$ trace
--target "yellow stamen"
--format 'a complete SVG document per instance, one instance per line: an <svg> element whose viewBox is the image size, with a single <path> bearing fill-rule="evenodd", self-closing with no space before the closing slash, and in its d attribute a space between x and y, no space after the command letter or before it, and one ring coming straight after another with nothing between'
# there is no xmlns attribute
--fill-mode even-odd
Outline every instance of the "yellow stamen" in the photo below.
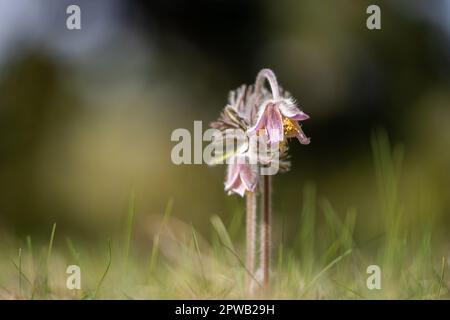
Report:
<svg viewBox="0 0 450 320"><path fill-rule="evenodd" d="M296 134L298 131L298 124L288 118L284 118L283 121L283 127L285 136L288 137L292 135L292 134Z"/></svg>

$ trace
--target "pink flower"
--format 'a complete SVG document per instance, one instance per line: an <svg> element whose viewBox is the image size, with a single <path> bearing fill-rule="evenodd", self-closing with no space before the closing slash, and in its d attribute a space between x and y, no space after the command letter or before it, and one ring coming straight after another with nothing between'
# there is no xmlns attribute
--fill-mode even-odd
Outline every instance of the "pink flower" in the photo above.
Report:
<svg viewBox="0 0 450 320"><path fill-rule="evenodd" d="M308 115L296 107L293 101L289 98L285 98L277 101L272 99L266 100L259 108L255 125L248 129L248 133L251 134L258 133L262 129L267 136L269 143L276 143L283 142L286 138L297 137L301 144L309 144L310 140L303 132L299 123L297 122L309 119Z"/></svg>
<svg viewBox="0 0 450 320"><path fill-rule="evenodd" d="M245 156L241 155L237 155L232 157L231 162L228 166L227 175L225 183L225 190L230 194L235 193L244 196L246 191L254 192L256 187L257 181L257 175L254 170L251 164L245 162Z"/></svg>

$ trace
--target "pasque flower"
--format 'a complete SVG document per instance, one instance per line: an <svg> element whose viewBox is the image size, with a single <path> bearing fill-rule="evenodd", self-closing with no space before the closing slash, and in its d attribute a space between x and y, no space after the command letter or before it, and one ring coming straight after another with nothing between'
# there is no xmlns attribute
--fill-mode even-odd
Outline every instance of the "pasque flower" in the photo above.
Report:
<svg viewBox="0 0 450 320"><path fill-rule="evenodd" d="M267 69L263 69L259 74L257 79L256 88L261 88L263 80L268 79L272 92L273 98L269 99L263 101L259 108L256 121L253 126L248 129L248 134L258 134L262 131L267 135L269 143L279 143L285 141L287 138L296 137L301 144L309 144L310 140L304 133L299 122L305 120L310 119L308 115L302 111L295 105L295 101L289 96L289 93L285 92L281 95L275 76L271 70Z"/></svg>
<svg viewBox="0 0 450 320"><path fill-rule="evenodd" d="M250 146L244 138L244 141L238 141L238 147L234 154L230 156L226 156L228 165L225 183L225 190L229 195L234 193L243 197L246 193L251 193L255 191L259 175L255 164L250 164ZM254 91L252 86L243 85L235 90L230 92L228 102L221 115L217 121L211 123L211 127L218 129L224 132L228 129L236 129L246 131L254 116L257 110ZM238 137L228 136L225 132L224 140L230 141Z"/></svg>
<svg viewBox="0 0 450 320"><path fill-rule="evenodd" d="M300 110L288 92L284 91L279 87L274 73L268 69L263 69L258 74L254 86L242 86L236 90L230 92L229 100L218 120L212 123L211 127L220 130L222 138L226 140L229 129L239 129L247 133L248 138L261 138L264 146L270 146L270 152L274 148L277 152L264 155L255 148L254 144L241 143L231 155L226 154L228 166L225 182L225 191L229 194L237 194L246 198L246 267L251 276L256 270L256 261L255 256L257 240L256 234L257 198L261 196L260 229L259 267L255 277L246 276L246 287L249 293L253 292L254 283L257 283L268 289L270 272L271 214L271 177L265 173L261 169L275 163L281 171L288 171L289 167L287 139L295 137L302 144L309 144L310 140L304 133L299 122L310 118L307 114ZM263 83L267 80L271 90L265 88ZM258 162L254 163L249 159L254 159L256 154ZM229 139L236 140L237 136L232 135ZM258 184L263 186L257 189Z"/></svg>

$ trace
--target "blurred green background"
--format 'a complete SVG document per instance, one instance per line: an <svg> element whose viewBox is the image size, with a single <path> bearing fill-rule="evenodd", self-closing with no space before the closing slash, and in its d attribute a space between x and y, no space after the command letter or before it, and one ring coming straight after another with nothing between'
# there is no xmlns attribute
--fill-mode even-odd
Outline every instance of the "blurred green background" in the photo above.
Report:
<svg viewBox="0 0 450 320"><path fill-rule="evenodd" d="M206 233L210 230L209 217L217 213L225 222L244 202L236 196L227 197L223 190L224 167L197 165L176 166L170 161L171 133L176 128L193 129L193 120L202 120L205 128L216 118L226 102L228 91L244 83L252 83L258 71L265 66L273 69L283 87L290 91L310 117L303 129L313 141L308 147L292 143L292 172L274 178L274 233L278 234L283 226L293 237L296 231L290 221L298 222L303 189L306 184L314 185L319 197L326 197L339 213L354 207L357 211L356 238L368 239L382 232L383 226L370 139L375 129L381 128L387 132L393 146L400 145L405 152L399 187L406 222L412 229L421 227L425 221L432 223L434 234L444 236L450 224L450 1L358 1L354 0L258 1L217 0L191 1L110 1L0 0L0 232L21 236L29 234L47 239L52 224L56 222L60 233L89 241L110 236L123 227L131 192L135 194L137 215L162 214L169 199L174 198L173 215ZM66 30L66 7L74 2L81 7L82 30ZM366 28L366 7L371 4L380 4L382 30L371 31Z"/></svg>

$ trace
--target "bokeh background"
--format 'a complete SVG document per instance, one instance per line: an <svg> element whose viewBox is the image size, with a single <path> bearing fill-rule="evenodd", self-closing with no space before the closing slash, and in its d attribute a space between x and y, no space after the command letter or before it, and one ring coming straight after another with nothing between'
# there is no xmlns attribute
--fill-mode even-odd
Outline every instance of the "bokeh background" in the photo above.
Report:
<svg viewBox="0 0 450 320"><path fill-rule="evenodd" d="M86 1L26 0L0 0L0 232L21 237L29 234L47 239L52 224L56 222L61 233L90 241L111 236L123 226L130 195L135 194L137 215L162 214L169 199L174 199L173 216L193 225L204 234L210 231L209 216L217 214L225 221L244 202L236 196L226 196L223 190L224 167L197 165L176 166L171 161L171 132L177 128L193 129L193 120L203 120L204 128L215 119L226 102L228 91L244 83L252 83L260 68L269 67L275 71L282 86L289 90L311 117L304 125L304 131L313 139L309 147L292 143L292 171L275 178L274 205L275 232L283 225L293 226L298 219L303 187L307 184L315 186L318 196L327 198L338 213L354 207L357 211L356 238L366 239L378 234L382 227L370 136L380 127L389 135L392 146L399 145L405 150L399 190L408 224L419 227L425 221L432 221L435 235L446 235L450 221L450 1L401 1L311 0L299 1L175 0L129 1L107 0ZM366 27L366 7L371 4L381 5L382 30L369 31ZM82 30L66 30L66 7L77 3L81 8Z"/></svg>

